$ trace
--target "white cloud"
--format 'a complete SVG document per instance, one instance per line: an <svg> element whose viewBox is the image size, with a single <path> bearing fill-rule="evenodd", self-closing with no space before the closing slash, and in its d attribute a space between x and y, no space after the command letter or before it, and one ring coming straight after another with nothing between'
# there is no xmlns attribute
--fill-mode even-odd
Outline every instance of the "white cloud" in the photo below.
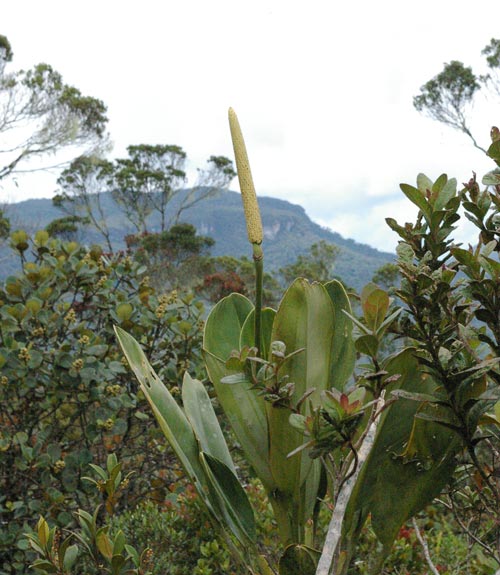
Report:
<svg viewBox="0 0 500 575"><path fill-rule="evenodd" d="M119 3L88 0L84 9L62 0L9 2L2 9L2 33L8 36L13 46L15 67L28 67L41 60L50 63L83 92L103 99L109 108L110 128L116 155L123 155L127 145L145 142L183 145L193 168L202 166L210 154L233 156L227 124L227 107L234 107L242 123L258 192L300 203L314 219L328 222L349 238L362 234L367 242L389 243L384 218L399 202L399 182L413 182L420 170L434 178L444 171L464 182L474 169L481 175L491 164L462 136L415 113L411 101L421 85L441 70L443 63L456 58L474 66L482 63L481 50L491 37L498 37L500 3L480 2L472 10L451 0L425 0L412 4L395 0L348 2L281 0L257 0L247 3L230 0L168 2L123 0ZM491 123L500 124L497 101L481 102L474 109L474 129L486 145ZM41 180L17 187L8 184L10 197L51 196L56 185ZM358 222L370 218L370 232L357 230Z"/></svg>

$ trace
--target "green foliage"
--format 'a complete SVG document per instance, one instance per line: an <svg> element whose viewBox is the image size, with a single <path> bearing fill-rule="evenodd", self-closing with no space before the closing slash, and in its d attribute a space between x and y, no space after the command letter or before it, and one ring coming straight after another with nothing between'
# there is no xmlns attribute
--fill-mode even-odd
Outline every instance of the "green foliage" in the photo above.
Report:
<svg viewBox="0 0 500 575"><path fill-rule="evenodd" d="M256 341L252 327L255 311L251 303L243 296L235 294L221 301L212 311L207 321L204 340L207 367L221 403L248 460L262 481L273 508L283 543L304 542L306 521L313 519L320 489L321 469L318 461L313 462L303 450L292 457L286 457L303 443L303 434L288 427L290 413L307 414L319 401L319 392L334 384L342 388L351 374L354 363L354 353L347 348L339 354L339 347L345 345L349 326L342 309L350 309L347 297L338 283L335 289L298 279L286 293L276 313L271 310L264 310L261 325L262 359L250 351ZM153 408L163 430L216 524L234 535L242 545L242 550L232 549L250 566L257 556L252 516L232 469L232 463L208 402L206 408L200 408L208 399L200 383L186 376L183 387L184 413L178 406L152 370L138 344L122 330L117 330L117 335L128 360ZM335 317L345 324L341 331L333 332ZM195 388L200 396L195 402L186 400ZM235 371L239 382L232 382ZM203 438L214 437L214 443ZM209 427L217 431L208 433Z"/></svg>
<svg viewBox="0 0 500 575"><path fill-rule="evenodd" d="M0 50L1 48L0 58L3 63L12 61L13 54L11 45L6 36L0 35Z"/></svg>
<svg viewBox="0 0 500 575"><path fill-rule="evenodd" d="M453 61L445 65L444 69L434 78L426 83L421 89L421 94L414 98L414 106L419 111L426 111L440 121L454 125L455 117L450 114L449 108L456 114L460 112L466 104L470 103L476 92L480 87L476 77L473 72L471 67L465 67L460 61Z"/></svg>
<svg viewBox="0 0 500 575"><path fill-rule="evenodd" d="M500 346L500 327L498 314L500 267L498 259L498 218L500 207L497 185L482 192L474 177L457 193L455 180L450 180L444 175L434 182L420 174L416 188L402 185L403 191L420 209L416 224L401 227L393 219L387 222L402 238L398 248L398 264L403 278L397 294L408 308L400 320L399 330L416 349L415 354L421 368L438 386L429 394L410 393L401 396L419 405L411 440L405 452L410 456L420 449L414 435L428 425L437 425L442 429L451 430L465 452L465 465L455 477L459 482L450 488L447 495L450 506L462 520L462 525L474 525L474 537L481 542L486 554L500 565L499 553L490 544L491 526L498 518L497 506L500 496L497 483L492 477L488 462L495 458L500 438L495 411L500 395L499 389L500 377L498 366ZM454 223L459 220L458 209L463 207L466 217L479 229L479 240L477 246L464 249L455 245L451 238ZM480 482L474 513L469 505L462 504L468 499L467 491Z"/></svg>
<svg viewBox="0 0 500 575"><path fill-rule="evenodd" d="M73 241L77 240L79 230L79 226L86 225L89 223L88 219L77 216L65 216L67 217L60 218L53 221L45 228L51 237L58 238L65 241Z"/></svg>
<svg viewBox="0 0 500 575"><path fill-rule="evenodd" d="M127 246L133 255L134 259L145 266L155 286L162 286L162 289L186 289L196 287L200 281L207 264L207 253L214 244L214 240L209 237L197 235L196 229L191 224L176 224L167 230L159 233L144 233L140 235L131 235L126 237Z"/></svg>
<svg viewBox="0 0 500 575"><path fill-rule="evenodd" d="M460 131L469 137L476 148L486 153L486 149L478 144L470 129L468 115L475 96L482 87L490 88L500 96L500 40L492 38L490 42L482 51L489 69L488 73L484 75L476 75L471 68L456 60L446 64L441 72L422 86L420 90L420 94L414 97L413 102L415 108L433 119Z"/></svg>
<svg viewBox="0 0 500 575"><path fill-rule="evenodd" d="M216 303L232 293L239 293L253 299L255 298L255 284L254 263L245 257L237 258L230 256L221 256L207 259L205 274L202 285L197 288L197 292L211 302ZM275 305L279 300L281 289L277 280L272 273L264 273L262 290L263 304L269 306Z"/></svg>
<svg viewBox="0 0 500 575"><path fill-rule="evenodd" d="M0 210L0 239L4 239L8 237L10 230L10 223L9 219L5 217L4 212L3 210Z"/></svg>
<svg viewBox="0 0 500 575"><path fill-rule="evenodd" d="M428 507L424 516L420 517L417 521L420 530L424 536L431 557L439 573L446 575L455 575L459 573L469 573L473 575L492 575L494 569L480 549L471 547L466 538L460 535L460 529L447 510L438 505ZM401 527L383 567L379 575L426 575L430 572L413 525L410 523ZM362 531L355 559L348 571L348 575L371 575L373 571L373 562L379 551L379 544L369 520Z"/></svg>
<svg viewBox="0 0 500 575"><path fill-rule="evenodd" d="M12 50L6 37L2 35L0 43L1 50L0 59L0 126L8 127L2 131L8 132L8 139L0 146L0 150L3 154L3 164L0 168L0 180L19 170L20 166L34 157L47 156L75 146L96 149L104 144L106 139L105 129L107 124L106 107L100 100L82 95L78 89L64 83L61 75L49 65L42 63L29 70L6 73L6 65L12 58Z"/></svg>
<svg viewBox="0 0 500 575"><path fill-rule="evenodd" d="M283 278L286 285L290 284L296 277L303 277L311 281L317 281L324 282L328 281L334 277L333 271L335 262L341 249L339 247L322 240L311 245L307 254L298 256L296 262L280 269L279 273Z"/></svg>
<svg viewBox="0 0 500 575"><path fill-rule="evenodd" d="M398 266L394 263L386 263L376 270L376 271L372 278L372 282L379 285L386 290L391 291L398 287L400 280L400 275Z"/></svg>
<svg viewBox="0 0 500 575"><path fill-rule="evenodd" d="M104 237L108 251L113 251L108 224L105 216L102 199L110 178L112 170L112 165L109 161L93 156L80 156L73 160L67 168L63 170L57 181L60 191L52 198L53 205L61 209L71 220L65 219L67 223L75 222L75 217L82 223L90 224Z"/></svg>
<svg viewBox="0 0 500 575"><path fill-rule="evenodd" d="M159 506L149 502L142 503L133 510L124 512L113 519L112 530L121 529L136 548L143 548L147 546L151 549L153 560L152 575L162 575L166 573L173 575L226 575L230 573L234 575L243 575L247 573L246 569L235 563L226 544L214 531L209 516L192 486L174 485L165 503ZM253 478L245 488L256 513L259 547L269 553L278 553L279 549L272 512L260 483Z"/></svg>
<svg viewBox="0 0 500 575"><path fill-rule="evenodd" d="M80 508L75 514L78 525L78 529L68 530L64 535L55 527L50 528L46 520L41 516L34 532L26 534L30 546L37 556L31 566L36 572L49 574L66 575L73 573L84 573L88 575L108 574L113 575L151 575L152 557L151 550L146 548L141 554L128 543L122 530L118 529L111 533L109 522L99 526L100 505L91 513ZM106 513L111 517L119 497L121 485L128 482L128 476L123 479L121 465L114 454L109 454L105 469L95 465L90 465L97 479L86 477L82 478L93 483L99 491L106 496Z"/></svg>
<svg viewBox="0 0 500 575"><path fill-rule="evenodd" d="M76 244L51 239L46 231L37 232L32 239L23 230L11 234L11 243L22 263L23 271L17 276L10 276L0 288L0 370L0 505L1 519L0 542L0 574L22 572L27 561L19 536L25 522L42 513L61 527L71 523L71 511L88 503L94 496L88 483L81 481L89 462L101 465L111 449L126 463L129 470L137 472L133 491L126 491L123 501L131 504L146 492L162 499L165 486L175 471L156 428L144 406L144 398L130 382L112 331L113 324L123 326L138 338L169 388L175 393L186 367L196 374L200 368L200 333L203 305L192 296L173 293L159 294L153 289L139 264L124 256L104 257L99 246L87 250Z"/></svg>
<svg viewBox="0 0 500 575"><path fill-rule="evenodd" d="M156 225L162 235L169 228L178 223L182 212L209 198L228 186L234 175L231 161L223 156L210 156L208 169L199 171L199 180L194 188L182 190L186 180L185 165L188 157L181 147L174 145L152 145L140 144L127 147L128 157L117 159L113 162L89 155L76 158L57 180L60 190L53 200L54 205L70 215L87 218L94 229L104 237L109 251L113 250L109 218L105 213L105 193L111 195L116 208L134 229L136 236L147 233L152 214L156 215Z"/></svg>

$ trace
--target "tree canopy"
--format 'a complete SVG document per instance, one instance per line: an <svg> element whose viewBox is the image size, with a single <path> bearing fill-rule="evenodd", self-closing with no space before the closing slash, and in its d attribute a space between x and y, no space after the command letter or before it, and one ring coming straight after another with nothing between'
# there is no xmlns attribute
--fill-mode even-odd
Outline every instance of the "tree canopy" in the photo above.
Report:
<svg viewBox="0 0 500 575"><path fill-rule="evenodd" d="M90 150L94 151L107 145L106 130L107 118L105 105L101 100L82 94L79 89L64 82L62 76L48 64L41 63L28 70L8 71L8 66L13 58L12 48L6 36L0 36L0 181L13 173L35 169L28 163L35 158L47 158L69 148Z"/></svg>
<svg viewBox="0 0 500 575"><path fill-rule="evenodd" d="M478 92L483 88L494 92L500 96L500 39L491 39L490 43L483 49L482 53L486 58L489 73L482 75L477 75L470 66L466 66L462 62L455 60L445 64L443 70L433 78L426 82L420 89L420 93L414 97L413 104L416 110L439 122L458 130L469 137L475 147L487 154L487 150L479 144L470 128L469 118L471 107Z"/></svg>

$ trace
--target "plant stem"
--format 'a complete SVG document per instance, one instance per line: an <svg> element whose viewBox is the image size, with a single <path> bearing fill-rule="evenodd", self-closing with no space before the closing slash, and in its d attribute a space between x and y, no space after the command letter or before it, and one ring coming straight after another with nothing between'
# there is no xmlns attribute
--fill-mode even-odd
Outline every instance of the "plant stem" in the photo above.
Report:
<svg viewBox="0 0 500 575"><path fill-rule="evenodd" d="M370 421L368 430L358 453L358 462L357 466L351 474L350 478L345 482L339 492L326 537L316 571L316 575L329 575L336 551L340 541L343 521L347 506L361 469L369 454L373 445L378 421L378 416L384 403L384 391L381 396L374 407L373 412L373 416Z"/></svg>
<svg viewBox="0 0 500 575"><path fill-rule="evenodd" d="M255 315L254 332L255 346L258 351L258 356L262 358L261 341L261 325L262 303L263 272L263 251L260 243L253 243L253 257L255 268Z"/></svg>
<svg viewBox="0 0 500 575"><path fill-rule="evenodd" d="M430 555L428 547L426 542L420 530L414 516L412 519L412 524L415 531L416 536L422 548L424 556L428 566L434 575L439 575L439 572L434 564Z"/></svg>

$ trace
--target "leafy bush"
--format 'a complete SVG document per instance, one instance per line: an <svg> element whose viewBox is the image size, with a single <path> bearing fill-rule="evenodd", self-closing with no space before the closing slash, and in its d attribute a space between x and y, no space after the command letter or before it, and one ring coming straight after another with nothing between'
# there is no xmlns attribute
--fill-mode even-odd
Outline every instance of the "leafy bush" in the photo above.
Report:
<svg viewBox="0 0 500 575"><path fill-rule="evenodd" d="M74 514L78 522L78 528L63 531L55 527L50 527L48 522L41 516L34 530L25 534L30 546L38 556L31 565L38 573L64 575L71 573L78 575L99 575L104 572L114 575L151 575L152 553L149 547L139 551L129 544L122 530L110 531L109 519L113 514L120 497L122 486L128 483L128 475L124 477L121 464L114 453L108 455L105 468L92 464L90 466L95 478L89 477L84 478L95 486L97 492L104 495L105 505L98 504L92 513L79 508Z"/></svg>
<svg viewBox="0 0 500 575"><path fill-rule="evenodd" d="M234 563L226 546L214 530L207 513L193 487L177 484L162 506L149 502L142 503L133 510L127 511L115 518L112 526L113 530L121 529L127 538L137 548L149 547L152 551L153 563L153 575L193 575L246 575L246 569ZM273 548L278 552L278 544L275 525L270 507L261 484L252 479L245 489L258 512L258 535L263 549Z"/></svg>
<svg viewBox="0 0 500 575"><path fill-rule="evenodd" d="M467 573L471 575L485 575L494 573L494 568L477 547L472 549L470 544L460 531L459 527L447 511L439 506L430 506L418 521L419 528L425 539L432 560L441 575L455 575L459 573ZM401 528L382 570L380 575L427 575L430 571L424 556L423 550L411 522ZM361 535L355 559L349 570L347 575L369 575L371 559L377 553L378 541L368 521Z"/></svg>
<svg viewBox="0 0 500 575"><path fill-rule="evenodd" d="M22 272L7 279L0 289L0 568L0 574L23 573L28 562L25 555L26 542L20 541L20 534L41 512L60 526L72 524L72 509L89 506L95 495L81 479L89 462L103 464L108 453L113 450L135 475L134 490L129 489L122 499L122 505L131 505L145 493L162 499L167 481L175 475L175 468L165 455L165 448L161 433L153 422L124 365L111 328L115 323L134 333L174 394L184 369L199 372L200 332L203 305L191 295L159 294L151 286L140 265L122 254L106 258L99 247L85 249L74 242L66 243L52 239L43 231L30 238L23 230L11 234L11 244L21 260Z"/></svg>

